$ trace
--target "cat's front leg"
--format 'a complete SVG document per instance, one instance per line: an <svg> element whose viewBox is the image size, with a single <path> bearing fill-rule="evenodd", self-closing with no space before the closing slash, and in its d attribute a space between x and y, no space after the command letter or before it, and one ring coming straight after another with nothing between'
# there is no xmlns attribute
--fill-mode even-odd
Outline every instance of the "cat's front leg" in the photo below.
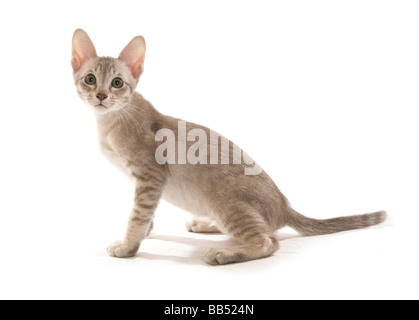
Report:
<svg viewBox="0 0 419 320"><path fill-rule="evenodd" d="M107 250L110 256L114 257L123 258L134 256L137 252L143 239L146 237L151 230L155 211L162 194L163 183L149 178L142 180L138 179L136 186L134 206L128 222L128 226L124 240L121 242L116 242L109 246Z"/></svg>

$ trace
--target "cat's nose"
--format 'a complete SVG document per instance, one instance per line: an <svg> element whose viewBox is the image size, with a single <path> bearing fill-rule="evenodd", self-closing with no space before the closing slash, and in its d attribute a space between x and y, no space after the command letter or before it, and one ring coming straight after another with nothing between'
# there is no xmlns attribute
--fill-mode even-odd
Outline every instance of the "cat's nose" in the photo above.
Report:
<svg viewBox="0 0 419 320"><path fill-rule="evenodd" d="M96 96L101 102L107 98L108 96L106 94L102 93L98 93Z"/></svg>

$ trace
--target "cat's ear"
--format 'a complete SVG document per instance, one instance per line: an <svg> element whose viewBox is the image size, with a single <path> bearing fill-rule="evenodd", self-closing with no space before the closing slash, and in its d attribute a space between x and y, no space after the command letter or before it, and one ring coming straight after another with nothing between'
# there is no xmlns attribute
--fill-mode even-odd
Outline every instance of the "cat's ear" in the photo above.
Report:
<svg viewBox="0 0 419 320"><path fill-rule="evenodd" d="M71 61L74 72L77 72L83 65L87 59L93 58L97 56L95 48L91 40L85 31L81 29L77 29L74 33L72 41L72 61Z"/></svg>
<svg viewBox="0 0 419 320"><path fill-rule="evenodd" d="M137 36L124 48L119 57L123 61L125 62L130 69L133 77L137 79L143 71L143 66L145 58L145 53L146 47L144 38L141 36Z"/></svg>

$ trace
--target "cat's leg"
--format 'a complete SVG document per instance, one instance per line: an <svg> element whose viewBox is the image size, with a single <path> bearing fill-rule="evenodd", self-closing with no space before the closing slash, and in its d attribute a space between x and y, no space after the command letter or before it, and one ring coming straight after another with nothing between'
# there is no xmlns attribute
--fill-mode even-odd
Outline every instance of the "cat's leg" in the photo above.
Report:
<svg viewBox="0 0 419 320"><path fill-rule="evenodd" d="M241 262L258 259L269 256L280 248L279 242L274 236L274 231L269 227L264 219L256 212L251 211L242 213L228 214L228 218L220 219L224 230L225 228L230 235L236 238L242 244L225 248L215 248L211 249L205 254L204 258L206 262L212 265L220 265Z"/></svg>
<svg viewBox="0 0 419 320"><path fill-rule="evenodd" d="M272 236L261 236L259 237L255 237L251 240L245 244L241 245L224 248L212 248L205 254L204 258L206 262L212 265L222 265L226 264L242 262L263 258L271 255L280 248L279 242Z"/></svg>
<svg viewBox="0 0 419 320"><path fill-rule="evenodd" d="M199 233L217 233L221 232L215 224L215 223L208 218L204 217L194 217L192 221L187 222L186 226L188 231L190 232Z"/></svg>
<svg viewBox="0 0 419 320"><path fill-rule="evenodd" d="M162 189L162 184L150 179L147 181L138 181L136 186L134 206L128 222L128 226L124 240L121 242L116 242L109 246L107 250L109 255L115 257L122 258L134 256L138 250L142 240L150 233L153 226L153 219L155 210L161 197Z"/></svg>
<svg viewBox="0 0 419 320"><path fill-rule="evenodd" d="M151 222L150 222L146 233L146 237L148 237L153 229L154 225L154 221L152 219Z"/></svg>

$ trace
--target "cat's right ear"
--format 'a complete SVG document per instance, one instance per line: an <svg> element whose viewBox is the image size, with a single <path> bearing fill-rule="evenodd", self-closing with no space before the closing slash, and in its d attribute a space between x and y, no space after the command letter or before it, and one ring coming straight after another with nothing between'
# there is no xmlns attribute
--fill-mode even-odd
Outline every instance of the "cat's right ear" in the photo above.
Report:
<svg viewBox="0 0 419 320"><path fill-rule="evenodd" d="M127 66L129 67L134 78L138 79L143 71L143 66L145 57L145 53L146 47L144 38L141 36L137 36L124 48L119 57L120 60L124 61Z"/></svg>
<svg viewBox="0 0 419 320"><path fill-rule="evenodd" d="M91 40L85 31L81 29L77 29L74 33L72 41L72 59L71 61L74 72L78 72L87 59L93 58L97 56L95 48Z"/></svg>

